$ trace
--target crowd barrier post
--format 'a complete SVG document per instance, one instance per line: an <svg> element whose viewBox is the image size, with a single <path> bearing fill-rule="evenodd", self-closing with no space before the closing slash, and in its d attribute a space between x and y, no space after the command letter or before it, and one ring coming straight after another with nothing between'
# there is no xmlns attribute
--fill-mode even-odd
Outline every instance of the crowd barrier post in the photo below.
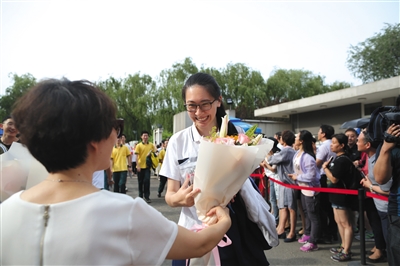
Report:
<svg viewBox="0 0 400 266"><path fill-rule="evenodd" d="M366 196L366 193L364 188L359 188L358 191L359 211L359 224L360 244L360 249L361 265L367 265L366 263L365 244L365 230L364 211L364 204Z"/></svg>

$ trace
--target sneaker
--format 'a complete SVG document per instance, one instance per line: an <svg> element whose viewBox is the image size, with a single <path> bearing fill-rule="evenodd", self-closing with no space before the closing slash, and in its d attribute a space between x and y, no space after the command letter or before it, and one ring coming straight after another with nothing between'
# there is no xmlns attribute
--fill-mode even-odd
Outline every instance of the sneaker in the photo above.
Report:
<svg viewBox="0 0 400 266"><path fill-rule="evenodd" d="M300 248L301 251L306 252L314 251L318 250L318 246L315 244L309 242L305 244L301 247Z"/></svg>
<svg viewBox="0 0 400 266"><path fill-rule="evenodd" d="M331 259L337 262L342 262L351 260L351 254L349 253L345 253L341 252L336 254L332 256L331 255Z"/></svg>
<svg viewBox="0 0 400 266"><path fill-rule="evenodd" d="M365 241L368 242L373 242L375 241L374 236L374 234L370 232L365 232ZM355 238L355 239L360 241L360 235L356 235Z"/></svg>
<svg viewBox="0 0 400 266"><path fill-rule="evenodd" d="M341 246L337 247L339 248L331 248L330 251L332 254L337 254L342 252L343 251L343 247Z"/></svg>
<svg viewBox="0 0 400 266"><path fill-rule="evenodd" d="M148 203L151 203L151 200L150 199L146 199L144 200Z"/></svg>
<svg viewBox="0 0 400 266"><path fill-rule="evenodd" d="M300 243L305 244L306 243L310 240L310 236L308 236L304 234L303 235L298 241Z"/></svg>

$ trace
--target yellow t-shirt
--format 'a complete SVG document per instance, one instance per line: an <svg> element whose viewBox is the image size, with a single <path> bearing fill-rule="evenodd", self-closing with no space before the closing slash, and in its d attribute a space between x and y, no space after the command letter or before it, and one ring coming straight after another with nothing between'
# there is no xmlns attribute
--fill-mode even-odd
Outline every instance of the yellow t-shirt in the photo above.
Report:
<svg viewBox="0 0 400 266"><path fill-rule="evenodd" d="M140 143L136 145L135 154L137 154L137 167L139 167L142 169L148 168L147 167L146 162L146 158L150 151L156 152L157 151L155 146L151 143L146 144L142 143Z"/></svg>
<svg viewBox="0 0 400 266"><path fill-rule="evenodd" d="M127 146L123 145L121 146L114 146L113 151L112 149L111 159L113 160L113 164L112 171L115 172L119 172L126 171L128 170L127 165L127 158L130 154L130 151Z"/></svg>
<svg viewBox="0 0 400 266"><path fill-rule="evenodd" d="M165 149L161 149L160 153L159 151L159 156L158 156L160 163L159 165L160 167L161 170L162 163L164 160L165 155L166 151Z"/></svg>

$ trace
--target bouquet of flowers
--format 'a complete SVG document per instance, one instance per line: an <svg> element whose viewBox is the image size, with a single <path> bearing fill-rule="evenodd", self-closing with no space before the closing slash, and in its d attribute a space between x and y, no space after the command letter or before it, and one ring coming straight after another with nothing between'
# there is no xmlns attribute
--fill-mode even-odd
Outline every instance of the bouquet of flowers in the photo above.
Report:
<svg viewBox="0 0 400 266"><path fill-rule="evenodd" d="M194 188L200 188L201 192L195 197L195 205L198 217L203 222L213 222L209 219L216 219L216 217L207 217L206 214L212 207L219 206L226 206L243 185L252 172L256 169L268 153L273 148L273 141L262 138L262 134L255 136L254 133L257 126L253 126L244 134L240 134L237 136L227 136L227 130L229 119L226 115L222 121L221 129L219 133L214 129L210 137L201 139L193 184Z"/></svg>

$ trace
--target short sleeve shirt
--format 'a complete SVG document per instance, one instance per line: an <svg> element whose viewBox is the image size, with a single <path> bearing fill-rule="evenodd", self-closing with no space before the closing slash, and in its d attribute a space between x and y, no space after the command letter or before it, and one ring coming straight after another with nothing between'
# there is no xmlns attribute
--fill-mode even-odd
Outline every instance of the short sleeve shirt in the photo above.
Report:
<svg viewBox="0 0 400 266"><path fill-rule="evenodd" d="M112 171L115 172L119 172L126 171L128 170L127 165L127 158L130 154L130 151L127 146L123 145L121 146L114 146L113 150L112 151L111 158L113 161L113 166Z"/></svg>
<svg viewBox="0 0 400 266"><path fill-rule="evenodd" d="M164 176L170 179L178 181L182 184L185 180L184 172L184 168L195 165L197 158L201 136L194 125L176 133L170 138L161 170L160 171L160 175ZM181 213L178 224L190 229L194 225L201 223L197 216L196 210L194 206L190 207L182 207Z"/></svg>
<svg viewBox="0 0 400 266"><path fill-rule="evenodd" d="M136 145L135 154L137 154L137 166L143 169L147 168L146 162L146 158L150 153L151 151L155 152L157 151L153 143L149 143L145 144L144 143L140 143Z"/></svg>

